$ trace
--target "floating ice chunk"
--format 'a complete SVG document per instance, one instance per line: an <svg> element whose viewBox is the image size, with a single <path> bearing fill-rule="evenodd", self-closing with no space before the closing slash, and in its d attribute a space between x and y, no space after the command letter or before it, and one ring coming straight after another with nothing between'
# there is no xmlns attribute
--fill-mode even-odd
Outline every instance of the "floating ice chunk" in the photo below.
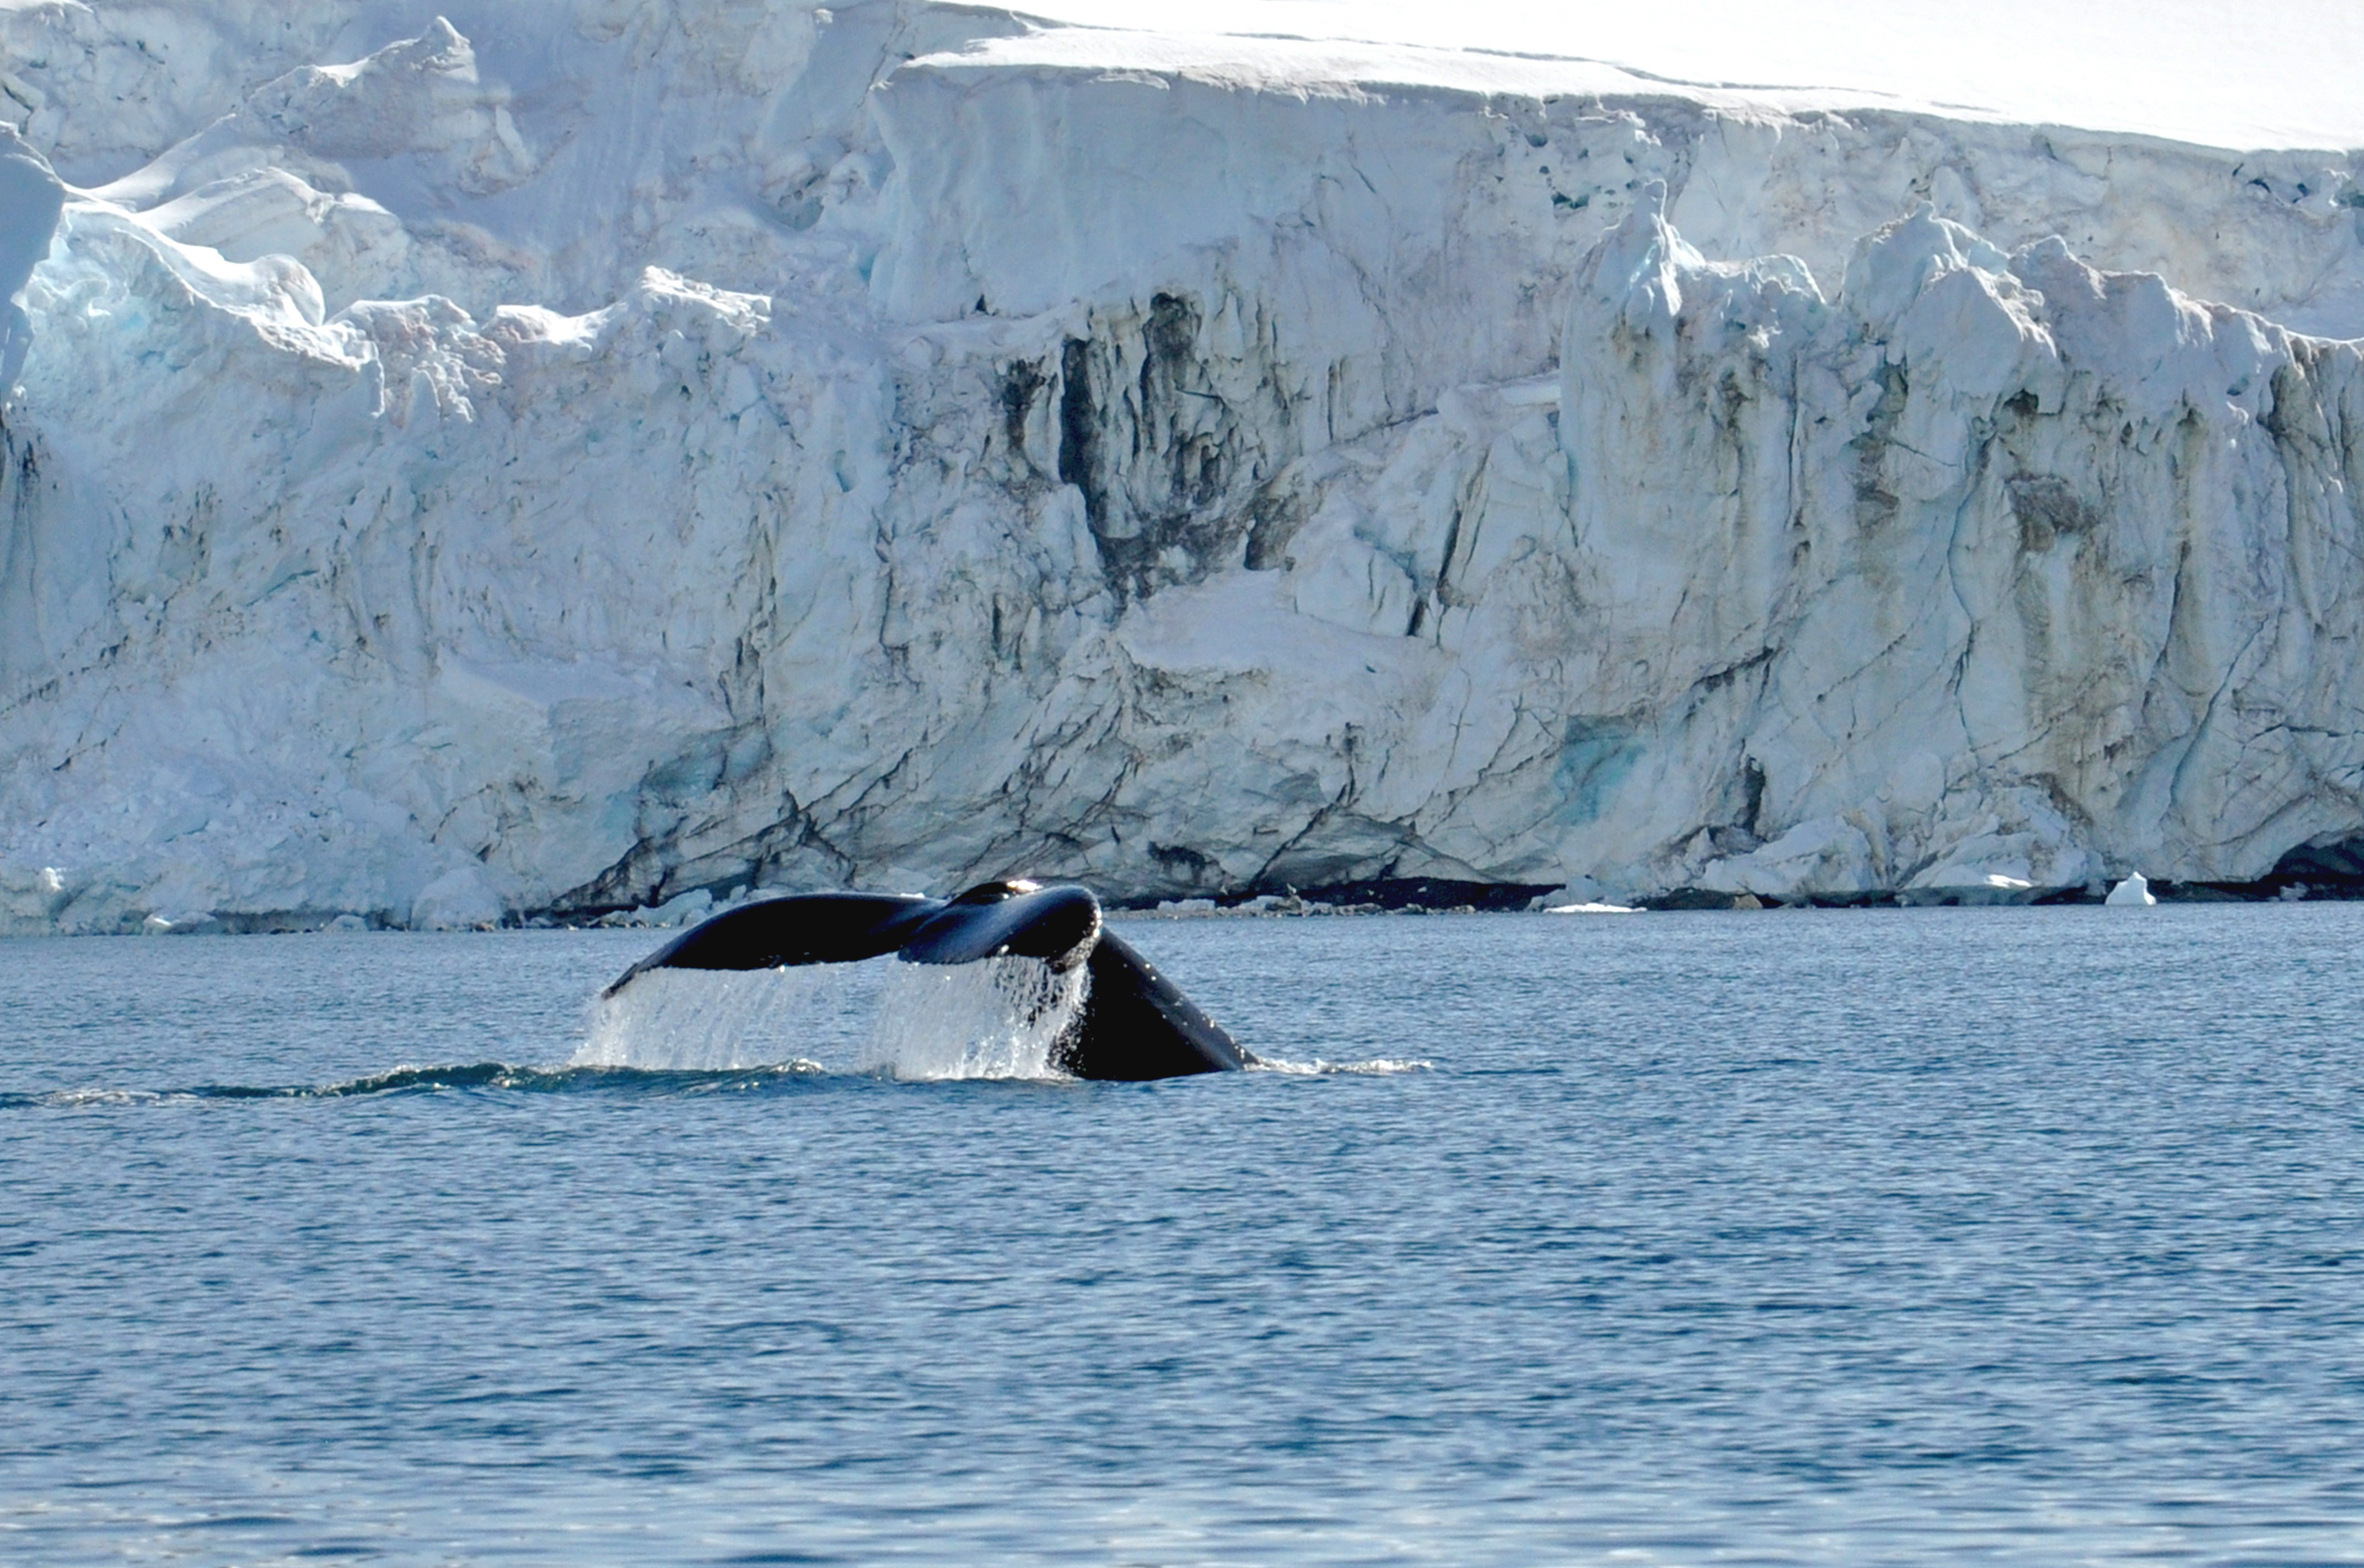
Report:
<svg viewBox="0 0 2364 1568"><path fill-rule="evenodd" d="M1912 907L1951 903L1965 906L2020 905L2032 902L2040 889L2027 878L2000 872L1949 863L1922 874L1899 894L1899 901Z"/></svg>
<svg viewBox="0 0 2364 1568"><path fill-rule="evenodd" d="M210 912L178 914L166 911L149 914L139 927L140 934L151 936L165 935L181 936L207 933L219 933L223 928Z"/></svg>
<svg viewBox="0 0 2364 1568"><path fill-rule="evenodd" d="M408 924L413 930L467 929L482 925L497 925L505 914L502 903L480 868L472 865L456 868L433 880L417 895L411 906Z"/></svg>
<svg viewBox="0 0 2364 1568"><path fill-rule="evenodd" d="M711 894L704 889L694 889L658 906L610 912L598 919L597 924L605 928L666 929L694 924L711 911L714 902Z"/></svg>
<svg viewBox="0 0 2364 1568"><path fill-rule="evenodd" d="M705 917L713 906L712 893L700 887L677 895L653 911L651 920L652 925L669 928L690 925Z"/></svg>
<svg viewBox="0 0 2364 1568"><path fill-rule="evenodd" d="M1533 913L1589 913L1634 912L1635 907L1625 901L1631 896L1623 889L1610 886L1590 876L1579 875L1556 890L1537 895L1525 907Z"/></svg>
<svg viewBox="0 0 2364 1568"><path fill-rule="evenodd" d="M2110 906L2142 907L2155 906L2158 900L2149 891L2147 879L2140 873L2134 873L2115 885L2108 895L2105 903Z"/></svg>

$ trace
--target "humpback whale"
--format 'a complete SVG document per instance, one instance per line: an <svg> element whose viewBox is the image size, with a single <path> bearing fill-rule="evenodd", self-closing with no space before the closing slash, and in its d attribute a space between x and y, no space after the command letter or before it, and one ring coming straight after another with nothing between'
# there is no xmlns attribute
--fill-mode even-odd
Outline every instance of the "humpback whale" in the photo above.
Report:
<svg viewBox="0 0 2364 1568"><path fill-rule="evenodd" d="M1083 964L1088 972L1082 1009L1053 1051L1053 1066L1081 1079L1144 1081L1243 1068L1251 1059L1228 1034L1128 943L1106 929L1098 899L1086 887L1005 880L985 883L946 901L915 895L842 893L793 895L736 906L698 924L625 972L601 994L611 998L641 974L654 969L749 970L854 962L893 953L905 962L948 965L1007 957L1035 958L1063 974Z"/></svg>

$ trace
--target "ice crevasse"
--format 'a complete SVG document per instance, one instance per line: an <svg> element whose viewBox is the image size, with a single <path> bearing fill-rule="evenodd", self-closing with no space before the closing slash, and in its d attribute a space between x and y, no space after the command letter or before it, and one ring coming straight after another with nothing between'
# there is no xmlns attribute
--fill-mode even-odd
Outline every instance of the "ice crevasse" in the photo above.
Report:
<svg viewBox="0 0 2364 1568"><path fill-rule="evenodd" d="M567 3L432 11L362 1L262 9L224 3L162 12L95 4L0 6L0 270L10 376L0 445L0 930L19 933L363 920L421 927L650 906L750 884L949 886L1020 867L1143 897L1412 875L1800 896L2018 896L2124 876L2241 880L2364 832L2358 656L2364 606L2364 161L2349 150L2240 152L1821 94L1678 87L1586 62L1056 27L954 6Z"/></svg>

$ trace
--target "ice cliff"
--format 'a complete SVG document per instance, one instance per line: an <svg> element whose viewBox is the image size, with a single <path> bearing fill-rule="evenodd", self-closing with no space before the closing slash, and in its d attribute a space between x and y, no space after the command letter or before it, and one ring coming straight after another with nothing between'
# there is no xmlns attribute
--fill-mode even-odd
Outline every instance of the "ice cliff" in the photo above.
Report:
<svg viewBox="0 0 2364 1568"><path fill-rule="evenodd" d="M1819 94L1678 88L1588 62L1057 28L953 6L605 0L428 11L388 3L0 6L1 273L10 387L0 417L0 931L325 918L432 926L641 905L744 885L947 885L1020 868L1142 895L1406 875L1803 895L2008 895L2118 875L2255 878L2294 847L2363 834L2364 159L2347 151L2238 152Z"/></svg>

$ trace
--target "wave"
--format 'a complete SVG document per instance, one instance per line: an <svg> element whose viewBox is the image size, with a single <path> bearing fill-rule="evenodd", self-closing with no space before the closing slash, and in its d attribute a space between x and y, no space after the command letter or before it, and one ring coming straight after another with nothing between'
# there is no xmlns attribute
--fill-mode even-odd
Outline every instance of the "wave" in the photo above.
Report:
<svg viewBox="0 0 2364 1568"><path fill-rule="evenodd" d="M517 1067L509 1062L458 1062L440 1067L400 1067L335 1084L193 1084L185 1088L60 1088L31 1093L0 1093L0 1112L54 1112L159 1105L199 1105L209 1100L363 1100L375 1095L431 1095L435 1093L507 1093L511 1095L744 1095L814 1085L820 1081L894 1081L898 1084L942 1084L945 1081L1017 1081L1020 1084L1081 1084L1043 1062L1041 1037L1020 1035L996 1043L948 1045L948 1036L918 1036L908 1050L886 1060L866 1060L852 1072L831 1072L816 1061L768 1062L756 1067L609 1067L606 1064L572 1064L568 1067ZM1247 1072L1300 1078L1366 1078L1433 1071L1428 1061L1377 1056L1368 1062L1285 1062L1275 1057L1250 1057Z"/></svg>
<svg viewBox="0 0 2364 1568"><path fill-rule="evenodd" d="M495 1062L441 1065L403 1065L380 1073L324 1084L251 1085L205 1084L159 1089L90 1087L39 1092L0 1093L0 1110L96 1108L221 1101L318 1100L456 1091L562 1093L606 1091L685 1095L762 1091L827 1075L819 1063L799 1060L760 1066L714 1071L656 1070L603 1066L530 1067Z"/></svg>
<svg viewBox="0 0 2364 1568"><path fill-rule="evenodd" d="M1331 1062L1318 1057L1308 1062L1266 1057L1252 1057L1247 1065L1248 1071L1298 1076L1381 1076L1433 1071L1433 1063L1427 1060L1382 1058L1348 1062Z"/></svg>
<svg viewBox="0 0 2364 1568"><path fill-rule="evenodd" d="M1046 1065L1040 1028L978 1042L918 1033L904 1049L884 1059L866 1058L852 1071L835 1072L810 1059L712 1070L594 1064L540 1067L495 1062L399 1066L379 1073L321 1084L203 1084L153 1089L95 1086L33 1092L0 1092L0 1111L95 1109L223 1102L308 1101L441 1093L547 1094L614 1093L666 1096L777 1092L820 1083L981 1081L1078 1083ZM1343 1062L1251 1058L1248 1072L1289 1076L1381 1076L1433 1070L1425 1060L1390 1059Z"/></svg>
<svg viewBox="0 0 2364 1568"><path fill-rule="evenodd" d="M759 972L652 971L590 1009L583 1045L561 1066L530 1066L495 1062L398 1067L361 1077L319 1084L201 1084L172 1088L89 1087L0 1094L0 1110L72 1109L225 1101L320 1100L423 1094L558 1094L601 1092L680 1095L774 1091L818 1081L1079 1083L1056 1066L1058 1044L1086 1005L1087 969L1058 973L1031 959L998 959L954 966L908 964L892 961ZM1426 1060L1385 1058L1339 1062L1250 1056L1248 1071L1289 1077L1378 1076L1431 1071Z"/></svg>

